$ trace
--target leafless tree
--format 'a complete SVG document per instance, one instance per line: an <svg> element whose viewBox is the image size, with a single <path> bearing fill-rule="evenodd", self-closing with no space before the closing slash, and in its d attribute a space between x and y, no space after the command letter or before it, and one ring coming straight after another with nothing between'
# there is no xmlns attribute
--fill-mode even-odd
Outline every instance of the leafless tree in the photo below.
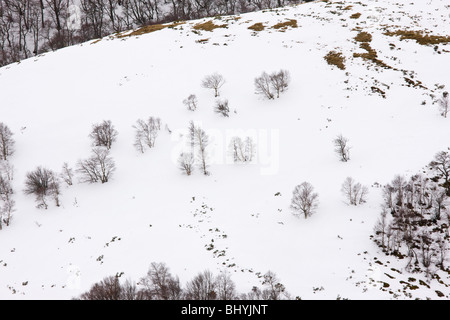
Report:
<svg viewBox="0 0 450 320"><path fill-rule="evenodd" d="M286 297L289 297L289 295L286 291L285 286L281 284L278 278L274 272L270 271L266 272L263 277L264 279L262 283L266 288L263 292L265 301L266 300L280 300Z"/></svg>
<svg viewBox="0 0 450 320"><path fill-rule="evenodd" d="M0 174L2 174L7 180L12 181L14 177L14 166L8 161L1 161L0 159Z"/></svg>
<svg viewBox="0 0 450 320"><path fill-rule="evenodd" d="M447 194L447 196L450 196L450 153L445 151L441 151L436 154L433 161L429 164L430 168L436 171L443 177L444 181L443 186L446 190Z"/></svg>
<svg viewBox="0 0 450 320"><path fill-rule="evenodd" d="M252 138L248 137L243 141L240 137L233 137L230 142L230 146L229 147L231 152L233 156L234 162L250 162L252 161L255 154L255 145L253 142Z"/></svg>
<svg viewBox="0 0 450 320"><path fill-rule="evenodd" d="M189 97L183 100L183 104L187 107L187 109L191 111L195 111L197 108L198 103L198 99L197 99L196 95L192 94L188 96Z"/></svg>
<svg viewBox="0 0 450 320"><path fill-rule="evenodd" d="M72 186L73 184L73 178L74 176L73 169L69 167L68 163L65 162L63 165L61 174L59 175L68 186Z"/></svg>
<svg viewBox="0 0 450 320"><path fill-rule="evenodd" d="M200 273L187 283L186 288L186 298L189 300L217 300L217 285L216 280L213 274L208 270L204 270L206 271Z"/></svg>
<svg viewBox="0 0 450 320"><path fill-rule="evenodd" d="M52 171L43 167L39 167L33 171L26 174L25 188L24 192L29 195L34 194L36 197L37 207L47 209L48 207L47 201L47 197L49 196L53 197L55 201L57 206L59 206L59 199L60 191L58 179L56 174Z"/></svg>
<svg viewBox="0 0 450 320"><path fill-rule="evenodd" d="M450 103L449 102L449 95L447 91L445 92L443 92L442 96L438 101L439 106L441 111L442 117L443 115L446 119L448 112Z"/></svg>
<svg viewBox="0 0 450 320"><path fill-rule="evenodd" d="M223 100L217 100L214 109L215 112L220 114L224 116L225 117L229 117L229 112L230 112L227 99Z"/></svg>
<svg viewBox="0 0 450 320"><path fill-rule="evenodd" d="M280 70L279 72L275 72L270 75L270 79L271 85L277 94L277 98L279 98L280 94L281 93L285 91L288 87L290 80L290 75L289 71L285 70Z"/></svg>
<svg viewBox="0 0 450 320"><path fill-rule="evenodd" d="M12 132L7 125L1 122L0 123L0 161L1 159L5 160L14 153L14 148L15 142L13 138L13 134Z"/></svg>
<svg viewBox="0 0 450 320"><path fill-rule="evenodd" d="M203 172L204 175L209 175L209 172L207 170L208 165L207 162L207 153L206 149L209 143L209 137L201 127L195 127L194 132L194 137L195 145L197 146L198 150L198 156L200 164L200 167Z"/></svg>
<svg viewBox="0 0 450 320"><path fill-rule="evenodd" d="M235 284L232 280L230 275L228 272L224 271L219 274L216 279L217 289L217 299L220 300L232 300L236 299L237 293L236 294Z"/></svg>
<svg viewBox="0 0 450 320"><path fill-rule="evenodd" d="M350 158L349 154L350 150L350 146L348 144L348 139L346 138L341 134L340 133L333 141L333 143L335 147L335 151L340 158L342 162L347 162Z"/></svg>
<svg viewBox="0 0 450 320"><path fill-rule="evenodd" d="M194 167L194 155L191 153L181 153L178 160L179 166L180 168L185 174L189 176L192 174Z"/></svg>
<svg viewBox="0 0 450 320"><path fill-rule="evenodd" d="M132 127L136 129L135 134L135 141L134 145L140 152L144 153L147 147L152 149L155 145L156 139L161 128L161 121L159 118L149 117L147 121L141 119L137 120L137 124Z"/></svg>
<svg viewBox="0 0 450 320"><path fill-rule="evenodd" d="M153 300L179 300L182 296L182 290L179 281L178 277L174 277L170 272L168 267L164 263L160 263L152 262L147 273L145 277L141 278L140 283L144 286L148 296Z"/></svg>
<svg viewBox="0 0 450 320"><path fill-rule="evenodd" d="M254 82L255 86L255 92L258 94L262 94L268 99L274 99L274 95L272 92L271 76L264 72L259 77L255 78Z"/></svg>
<svg viewBox="0 0 450 320"><path fill-rule="evenodd" d="M110 120L104 120L102 123L93 125L92 131L89 137L93 139L93 145L98 147L103 146L109 150L111 147L113 142L115 141L118 134L117 130L115 129Z"/></svg>
<svg viewBox="0 0 450 320"><path fill-rule="evenodd" d="M223 85L225 82L223 76L217 73L215 73L207 76L203 79L202 83L202 87L205 88L210 89L214 89L215 94L215 98L219 96L219 90Z"/></svg>
<svg viewBox="0 0 450 320"><path fill-rule="evenodd" d="M318 194L314 192L314 188L311 184L307 182L303 182L302 184L296 186L294 190L290 208L292 209L294 215L298 216L303 213L305 219L311 216L315 211L318 205Z"/></svg>
<svg viewBox="0 0 450 320"><path fill-rule="evenodd" d="M101 148L94 148L92 151L93 155L89 158L84 160L79 160L77 164L77 171L80 175L80 181L83 182L95 183L100 181L102 183L107 183L116 169L114 160L109 156L109 150Z"/></svg>
<svg viewBox="0 0 450 320"><path fill-rule="evenodd" d="M349 177L348 176L342 185L342 186L341 190L344 195L346 199L348 204L357 206L355 205L361 204L366 202L366 197L368 193L368 189L366 186L362 186L361 184L356 182L353 178Z"/></svg>

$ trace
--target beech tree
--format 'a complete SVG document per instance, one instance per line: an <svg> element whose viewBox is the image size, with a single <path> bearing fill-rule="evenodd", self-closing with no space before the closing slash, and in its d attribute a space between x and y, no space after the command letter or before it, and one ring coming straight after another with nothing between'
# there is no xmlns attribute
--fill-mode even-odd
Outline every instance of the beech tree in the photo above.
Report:
<svg viewBox="0 0 450 320"><path fill-rule="evenodd" d="M217 100L214 109L215 112L224 116L225 117L229 117L229 112L230 112L227 99L223 100Z"/></svg>
<svg viewBox="0 0 450 320"><path fill-rule="evenodd" d="M207 170L208 165L207 162L207 153L206 149L209 143L209 137L201 127L195 127L194 130L194 140L196 147L197 145L198 151L199 165L204 175L209 175L209 172Z"/></svg>
<svg viewBox="0 0 450 320"><path fill-rule="evenodd" d="M192 174L194 167L194 155L191 153L181 153L178 159L179 166L180 168L185 174L189 176Z"/></svg>
<svg viewBox="0 0 450 320"><path fill-rule="evenodd" d="M246 137L244 141L239 137L233 137L230 142L229 148L232 154L234 162L251 162L253 159L256 152L256 148L252 138Z"/></svg>
<svg viewBox="0 0 450 320"><path fill-rule="evenodd" d="M197 109L198 101L198 100L196 96L197 95L191 94L184 101L183 99L183 103L187 108L187 109L191 111L195 111Z"/></svg>
<svg viewBox="0 0 450 320"><path fill-rule="evenodd" d="M88 136L93 139L93 145L98 147L103 146L109 150L111 147L113 142L115 141L118 134L117 130L115 129L110 120L104 120L102 123L93 125L91 134Z"/></svg>
<svg viewBox="0 0 450 320"><path fill-rule="evenodd" d="M341 161L346 162L350 159L350 147L348 144L348 138L346 138L341 134L340 133L333 141L333 143L335 147L335 151L338 156L339 156Z"/></svg>
<svg viewBox="0 0 450 320"><path fill-rule="evenodd" d="M355 205L361 204L366 202L366 197L368 193L368 189L366 186L362 186L361 184L356 182L353 178L349 177L348 176L342 185L341 190L345 197L348 204L357 206Z"/></svg>
<svg viewBox="0 0 450 320"><path fill-rule="evenodd" d="M442 116L446 118L448 113L450 103L449 100L449 96L448 92L443 92L442 96L438 101L439 106L441 111Z"/></svg>
<svg viewBox="0 0 450 320"><path fill-rule="evenodd" d="M210 89L214 89L215 94L215 98L219 96L219 90L223 85L225 82L225 80L222 75L218 74L219 73L215 73L207 76L203 79L202 83L202 87L205 88Z"/></svg>
<svg viewBox="0 0 450 320"><path fill-rule="evenodd" d="M261 94L265 96L268 99L274 99L274 95L272 92L271 80L269 75L265 72L263 72L259 77L255 78L254 83L255 87L255 91L257 94Z"/></svg>
<svg viewBox="0 0 450 320"><path fill-rule="evenodd" d="M108 182L112 175L116 169L115 163L113 159L109 155L109 150L102 148L94 148L92 151L93 154L87 159L83 160L79 160L77 164L77 171L80 175L80 181L83 182L95 183L100 181L102 184Z"/></svg>
<svg viewBox="0 0 450 320"><path fill-rule="evenodd" d="M296 186L293 192L293 196L291 201L291 205L290 207L294 215L299 216L302 214L304 215L305 219L309 217L314 214L316 209L318 205L318 194L314 192L314 188L309 182L304 182Z"/></svg>
<svg viewBox="0 0 450 320"><path fill-rule="evenodd" d="M146 121L139 119L133 127L136 130L135 135L135 141L134 145L137 149L143 153L145 152L146 148L154 148L155 144L158 133L161 129L161 121L159 118L149 117Z"/></svg>
<svg viewBox="0 0 450 320"><path fill-rule="evenodd" d="M0 123L0 159L7 160L9 156L11 156L14 152L14 148L15 142L13 138L13 134L12 132L7 125L1 122Z"/></svg>
<svg viewBox="0 0 450 320"><path fill-rule="evenodd" d="M57 206L59 206L60 184L57 175L51 170L42 167L38 167L33 171L27 173L26 175L25 188L24 193L30 195L34 194L36 197L37 207L46 209L48 208L47 199L50 195L55 201Z"/></svg>

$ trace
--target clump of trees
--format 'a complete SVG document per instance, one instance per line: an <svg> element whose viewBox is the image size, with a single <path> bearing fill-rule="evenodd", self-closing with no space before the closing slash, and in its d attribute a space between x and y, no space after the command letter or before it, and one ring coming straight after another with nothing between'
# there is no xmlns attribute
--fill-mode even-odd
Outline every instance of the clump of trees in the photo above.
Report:
<svg viewBox="0 0 450 320"><path fill-rule="evenodd" d="M229 273L225 272L215 275L211 271L207 270L199 273L186 283L183 288L177 276L172 275L166 264L152 262L146 275L139 280L138 285L127 279L122 285L120 279L120 275L110 276L95 284L89 290L78 297L81 300L235 300L239 299L252 300L274 300L289 299L290 297L283 284L279 280L275 273L269 271L262 276L262 288L254 286L249 293L239 294L236 290L236 286Z"/></svg>
<svg viewBox="0 0 450 320"><path fill-rule="evenodd" d="M209 137L206 133L200 126L196 126L193 121L191 121L188 128L189 138L189 142L190 152L182 152L178 159L179 168L187 175L191 175L193 171L195 163L197 163L197 165L204 175L209 175L208 166L208 154L206 149L209 144Z"/></svg>
<svg viewBox="0 0 450 320"><path fill-rule="evenodd" d="M187 98L183 100L183 104L187 107L187 109L191 111L195 111L197 108L198 104L198 100L196 96L197 95L192 94L187 97Z"/></svg>
<svg viewBox="0 0 450 320"><path fill-rule="evenodd" d="M80 177L80 181L83 182L94 183L98 182L105 183L109 181L116 169L115 163L110 155L110 151L107 149L99 147L92 149L92 155L87 159L78 161L76 170Z"/></svg>
<svg viewBox="0 0 450 320"><path fill-rule="evenodd" d="M407 269L419 272L424 270L429 277L433 272L435 268L446 269L445 263L450 242L449 232L450 212L447 208L449 203L446 189L441 185L436 177L442 178L442 173L431 166L431 172L434 176L430 178L420 174L415 175L407 179L402 176L397 176L383 188L384 203L382 211L374 229L374 240L383 250L386 254L396 256L400 258L407 258Z"/></svg>
<svg viewBox="0 0 450 320"><path fill-rule="evenodd" d="M341 161L346 162L351 159L350 158L350 149L349 142L348 144L349 139L340 134L333 141L333 142L335 149L335 153L337 154Z"/></svg>
<svg viewBox="0 0 450 320"><path fill-rule="evenodd" d="M159 118L149 117L146 121L139 119L133 127L135 130L135 140L134 145L136 149L143 153L145 152L146 148L154 148L155 144L158 133L161 129L161 121Z"/></svg>
<svg viewBox="0 0 450 320"><path fill-rule="evenodd" d="M58 176L55 172L49 169L39 166L33 171L27 173L26 175L25 188L24 193L28 195L33 195L36 197L37 207L38 208L48 209L48 197L52 198L55 202L56 206L60 206L59 196L61 195L60 184Z"/></svg>
<svg viewBox="0 0 450 320"><path fill-rule="evenodd" d="M276 94L276 98L279 98L280 94L286 91L289 85L290 81L290 75L289 71L285 70L279 70L281 71L271 73L270 75L264 72L258 77L254 80L255 89L255 93L264 95L268 99L274 99Z"/></svg>
<svg viewBox="0 0 450 320"><path fill-rule="evenodd" d="M236 136L231 139L229 147L231 153L233 157L234 162L237 163L242 162L247 163L252 161L254 157L256 152L256 148L254 143L251 137L247 137L243 140L239 137Z"/></svg>
<svg viewBox="0 0 450 320"><path fill-rule="evenodd" d="M203 79L201 84L203 88L212 89L214 90L215 96L217 98L220 94L219 89L224 85L225 81L224 77L217 73L212 74L207 76Z"/></svg>
<svg viewBox="0 0 450 320"><path fill-rule="evenodd" d="M6 163L0 162L0 229L1 231L4 225L9 226L11 222L12 216L13 211L14 213L15 202L12 197L14 193L11 182L12 180L12 168Z"/></svg>
<svg viewBox="0 0 450 320"><path fill-rule="evenodd" d="M115 142L118 134L117 130L115 129L110 120L105 120L101 123L93 125L92 130L89 136L93 141L93 145L99 147L106 147L107 150L111 149L112 143Z"/></svg>
<svg viewBox="0 0 450 320"><path fill-rule="evenodd" d="M314 192L314 187L310 183L305 181L299 185L297 185L294 189L290 207L294 215L299 217L299 216L303 215L305 219L309 217L314 214L318 206L318 194Z"/></svg>
<svg viewBox="0 0 450 320"><path fill-rule="evenodd" d="M357 182L351 177L347 177L342 185L341 190L346 200L346 202L350 205L354 205L356 206L365 203L368 194L368 190L367 186L360 185L362 184L358 182Z"/></svg>

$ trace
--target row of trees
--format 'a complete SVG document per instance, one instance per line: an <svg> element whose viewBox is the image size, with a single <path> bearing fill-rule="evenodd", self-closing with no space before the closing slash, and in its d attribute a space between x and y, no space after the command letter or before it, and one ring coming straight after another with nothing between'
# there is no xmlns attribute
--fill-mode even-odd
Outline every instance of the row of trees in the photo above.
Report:
<svg viewBox="0 0 450 320"><path fill-rule="evenodd" d="M89 291L82 294L78 299L83 300L196 300L234 300L238 299L253 300L278 300L291 298L286 291L284 285L280 283L275 273L270 271L263 275L262 288L255 286L249 293L241 294L236 291L236 286L228 273L223 272L218 275L214 275L211 271L207 270L199 273L183 287L178 277L172 275L168 267L163 263L158 263L152 262L146 276L141 278L138 285L129 280L121 283L119 275L107 277L92 286Z"/></svg>
<svg viewBox="0 0 450 320"><path fill-rule="evenodd" d="M449 230L450 220L450 211L448 211L449 197L448 175L450 171L450 158L447 152L439 152L428 166L430 177L419 174L406 179L401 176L396 176L393 181L385 186L383 190L384 198L384 205L379 219L374 228L374 239L385 253L408 259L407 267L417 271L421 265L429 276L435 268L446 269L445 263L450 242Z"/></svg>
<svg viewBox="0 0 450 320"><path fill-rule="evenodd" d="M4 65L45 52L84 42L89 40L103 37L110 34L127 30L146 25L181 20L196 19L208 16L227 15L283 6L289 3L296 3L300 1L278 0L183 0L179 1L157 0L0 0L0 66Z"/></svg>

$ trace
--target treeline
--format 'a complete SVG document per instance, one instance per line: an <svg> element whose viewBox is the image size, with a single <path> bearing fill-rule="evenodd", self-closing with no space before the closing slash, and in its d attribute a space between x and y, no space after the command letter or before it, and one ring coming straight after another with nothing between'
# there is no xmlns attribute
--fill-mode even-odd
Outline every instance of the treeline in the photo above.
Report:
<svg viewBox="0 0 450 320"><path fill-rule="evenodd" d="M183 287L178 277L172 275L166 264L153 262L150 266L147 274L136 283L130 280L120 282L122 274L106 277L99 282L94 284L91 289L74 299L85 300L272 300L289 299L290 295L286 291L284 285L280 283L275 273L269 271L265 274L261 276L262 280L262 287L254 286L250 292L241 294L236 291L236 286L228 273L223 272L218 275L214 275L211 271L207 270L199 273Z"/></svg>
<svg viewBox="0 0 450 320"><path fill-rule="evenodd" d="M147 25L183 20L195 19L211 16L236 14L277 7L302 2L301 0L0 0L0 66L15 62L49 51L84 42L89 40L103 37L107 35Z"/></svg>

